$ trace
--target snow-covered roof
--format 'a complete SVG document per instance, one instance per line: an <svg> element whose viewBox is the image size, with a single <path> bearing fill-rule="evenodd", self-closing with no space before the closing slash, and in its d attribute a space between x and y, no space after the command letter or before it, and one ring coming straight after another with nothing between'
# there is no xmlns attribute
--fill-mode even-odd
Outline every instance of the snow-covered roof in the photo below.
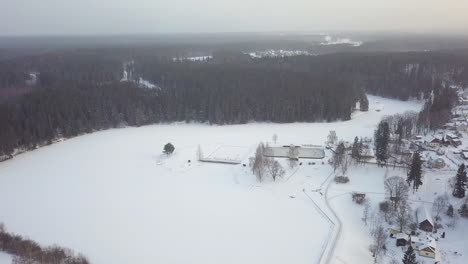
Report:
<svg viewBox="0 0 468 264"><path fill-rule="evenodd" d="M458 139L458 136L452 133L448 133L447 136L448 137L450 137L452 139Z"/></svg>
<svg viewBox="0 0 468 264"><path fill-rule="evenodd" d="M418 248L421 250L430 251L431 251L435 253L436 248L436 244L435 240L432 239L428 241Z"/></svg>
<svg viewBox="0 0 468 264"><path fill-rule="evenodd" d="M461 154L464 159L468 159L468 152L463 151Z"/></svg>
<svg viewBox="0 0 468 264"><path fill-rule="evenodd" d="M410 236L410 239L412 243L414 243L423 244L422 240L417 236Z"/></svg>
<svg viewBox="0 0 468 264"><path fill-rule="evenodd" d="M409 238L409 236L407 234L403 233L399 233L395 235L396 239L403 239L408 240Z"/></svg>
<svg viewBox="0 0 468 264"><path fill-rule="evenodd" d="M422 205L421 206L417 208L416 213L418 223L420 223L426 220L432 225L434 225L430 211L428 210L426 206Z"/></svg>

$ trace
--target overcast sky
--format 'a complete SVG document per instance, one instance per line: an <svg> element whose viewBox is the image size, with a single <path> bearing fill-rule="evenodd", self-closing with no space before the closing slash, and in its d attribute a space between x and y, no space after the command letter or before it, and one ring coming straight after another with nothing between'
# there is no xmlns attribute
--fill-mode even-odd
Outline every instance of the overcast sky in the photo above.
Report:
<svg viewBox="0 0 468 264"><path fill-rule="evenodd" d="M325 31L329 30L344 31L352 30L365 31L399 31L424 33L449 31L452 33L468 31L468 0L0 0L0 35L83 34L165 33L176 32L221 32L296 31Z"/></svg>

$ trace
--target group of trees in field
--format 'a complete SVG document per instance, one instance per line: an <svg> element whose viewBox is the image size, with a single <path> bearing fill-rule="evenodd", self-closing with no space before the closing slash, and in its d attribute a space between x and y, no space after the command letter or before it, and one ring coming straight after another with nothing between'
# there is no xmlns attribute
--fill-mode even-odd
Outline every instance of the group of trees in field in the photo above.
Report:
<svg viewBox="0 0 468 264"><path fill-rule="evenodd" d="M56 263L79 264L90 264L89 260L82 254L76 254L70 249L57 246L43 247L33 240L14 234L6 232L4 225L0 222L0 251L13 256L13 264L31 264L40 263L49 264Z"/></svg>
<svg viewBox="0 0 468 264"><path fill-rule="evenodd" d="M271 153L267 153L271 150L269 146L261 143L257 147L254 156L250 158L250 167L252 170L252 172L256 177L259 182L262 182L265 178L268 174L274 182L276 179L284 176L285 171L280 163L272 157L271 158Z"/></svg>

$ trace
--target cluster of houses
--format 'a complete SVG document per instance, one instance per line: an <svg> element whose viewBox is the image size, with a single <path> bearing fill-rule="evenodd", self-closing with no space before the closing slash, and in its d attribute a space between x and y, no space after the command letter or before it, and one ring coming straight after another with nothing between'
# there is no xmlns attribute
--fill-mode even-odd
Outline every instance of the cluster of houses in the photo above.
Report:
<svg viewBox="0 0 468 264"><path fill-rule="evenodd" d="M457 134L453 133L448 133L444 135L441 135L415 136L411 141L412 145L416 145L417 147L425 149L426 148L436 149L442 147L449 147L447 146L459 147L462 143L461 139L460 138Z"/></svg>
<svg viewBox="0 0 468 264"><path fill-rule="evenodd" d="M413 232L409 234L404 233L397 230L390 230L390 237L395 238L397 247L412 246L419 254L421 256L435 259L437 255L437 248L436 239L427 233L434 233L435 227L430 211L424 206L420 206L416 211L415 216L419 230L426 232L418 236Z"/></svg>

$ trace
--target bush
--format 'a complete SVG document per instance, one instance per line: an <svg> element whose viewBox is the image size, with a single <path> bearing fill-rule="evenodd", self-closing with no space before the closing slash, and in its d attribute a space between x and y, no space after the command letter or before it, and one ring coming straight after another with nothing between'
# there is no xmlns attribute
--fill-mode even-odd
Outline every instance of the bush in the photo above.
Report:
<svg viewBox="0 0 468 264"><path fill-rule="evenodd" d="M450 204L447 209L446 215L450 217L453 217L454 215L454 209L452 205Z"/></svg>
<svg viewBox="0 0 468 264"><path fill-rule="evenodd" d="M164 153L167 155L169 155L173 153L175 149L175 148L171 143L167 143L164 147L163 152Z"/></svg>
<svg viewBox="0 0 468 264"><path fill-rule="evenodd" d="M359 204L363 204L366 200L366 195L363 193L359 193L356 192L352 193L352 199L355 203Z"/></svg>
<svg viewBox="0 0 468 264"><path fill-rule="evenodd" d="M337 176L339 177L335 177L334 181L337 183L343 183L341 184L347 183L349 182L349 178L345 176Z"/></svg>
<svg viewBox="0 0 468 264"><path fill-rule="evenodd" d="M24 238L21 236L6 232L2 224L0 224L0 250L13 256L13 263L56 263L79 264L88 264L90 263L86 257L80 254L75 255L72 250L58 246L42 247L36 242L32 240Z"/></svg>

